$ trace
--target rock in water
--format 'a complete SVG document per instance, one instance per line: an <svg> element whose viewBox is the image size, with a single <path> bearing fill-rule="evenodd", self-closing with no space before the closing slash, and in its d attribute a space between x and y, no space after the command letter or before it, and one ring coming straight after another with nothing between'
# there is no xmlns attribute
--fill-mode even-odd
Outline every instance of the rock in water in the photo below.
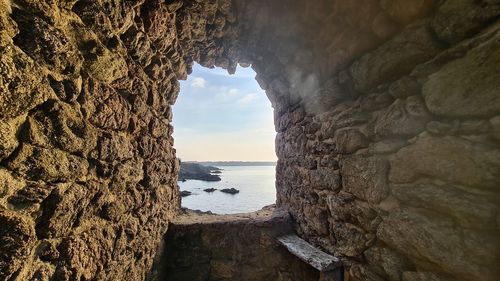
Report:
<svg viewBox="0 0 500 281"><path fill-rule="evenodd" d="M180 194L181 197L186 197L192 195L192 192L188 191L181 191Z"/></svg>
<svg viewBox="0 0 500 281"><path fill-rule="evenodd" d="M206 192L211 193L217 190L218 189L212 188L207 188L203 190Z"/></svg>
<svg viewBox="0 0 500 281"><path fill-rule="evenodd" d="M220 191L226 193L231 194L235 194L239 193L239 190L238 190L234 188L229 188L231 189L223 189Z"/></svg>

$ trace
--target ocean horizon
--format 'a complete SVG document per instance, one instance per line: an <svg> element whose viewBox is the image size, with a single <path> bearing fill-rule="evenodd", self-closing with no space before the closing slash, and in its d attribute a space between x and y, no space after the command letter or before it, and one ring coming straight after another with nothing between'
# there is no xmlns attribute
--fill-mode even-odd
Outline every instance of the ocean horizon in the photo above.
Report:
<svg viewBox="0 0 500 281"><path fill-rule="evenodd" d="M181 206L186 208L219 214L230 214L250 212L259 210L263 207L275 203L276 199L275 176L275 165L235 165L229 166L208 164L216 167L223 166L220 176L222 181L212 182L193 180L179 181L178 184L181 191L188 191L192 194L182 198ZM236 194L229 194L219 191L226 188L234 188L240 191ZM217 190L213 192L207 192L203 189L213 188ZM201 164L210 162L195 162Z"/></svg>

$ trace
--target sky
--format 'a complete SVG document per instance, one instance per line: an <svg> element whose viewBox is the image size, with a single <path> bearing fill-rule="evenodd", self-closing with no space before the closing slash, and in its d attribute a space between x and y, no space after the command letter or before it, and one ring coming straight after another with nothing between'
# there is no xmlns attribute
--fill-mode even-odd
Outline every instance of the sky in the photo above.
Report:
<svg viewBox="0 0 500 281"><path fill-rule="evenodd" d="M265 93L255 80L255 73L250 67L246 68L239 67L234 75L229 75L226 70L220 68L210 69L195 64L193 71L186 81L181 81L181 90L178 98L173 107L174 145L177 151L177 156L184 161L276 161L274 141L276 134L274 128L272 107Z"/></svg>

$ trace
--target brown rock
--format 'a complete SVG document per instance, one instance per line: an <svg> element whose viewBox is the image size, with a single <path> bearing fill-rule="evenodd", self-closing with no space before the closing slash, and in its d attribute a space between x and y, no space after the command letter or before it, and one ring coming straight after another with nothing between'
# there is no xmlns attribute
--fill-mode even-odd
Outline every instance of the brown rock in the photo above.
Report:
<svg viewBox="0 0 500 281"><path fill-rule="evenodd" d="M31 204L35 204L40 203L46 198L47 198L53 188L52 186L46 186L39 184L30 183L18 191L13 195L8 198L8 202L13 205L23 206Z"/></svg>
<svg viewBox="0 0 500 281"><path fill-rule="evenodd" d="M125 1L103 0L42 0L0 1L0 238L9 242L0 243L0 279L45 280L155 280L152 265L157 262L166 229L164 258L170 261L154 268L168 270L168 280L189 280L226 279L256 281L319 280L318 274L275 244L275 236L292 231L289 219L263 219L253 214L218 220L212 217L194 218L195 224L177 222L181 199L176 185L179 166L171 134L172 106L180 91L179 79L186 79L195 62L209 68L221 66L233 74L238 63L243 66L252 65L275 110L276 150L279 158L276 177L277 203L293 216L295 231L309 242L343 259L346 280L399 280L403 271L403 278L431 279L451 274L458 279L490 281L499 219L495 189L498 185L498 139L495 101L491 95L498 72L495 66L498 7L496 1L366 0L309 1L151 0ZM397 182L391 191L387 188L388 164L384 159L392 154L391 178ZM435 114L432 119L421 99L422 85L432 83L434 92L424 88L425 101ZM425 176L433 185L420 186ZM399 216L401 209L409 214L404 220ZM381 239L376 240L375 233L378 227ZM442 140L427 134L443 135ZM463 95L464 89L476 96ZM387 221L379 227L382 215Z"/></svg>
<svg viewBox="0 0 500 281"><path fill-rule="evenodd" d="M6 120L0 120L0 161L4 159L10 155L15 149L18 145L18 141L16 137L17 132L20 127L22 122L24 122L25 118L23 115L19 117L14 119Z"/></svg>
<svg viewBox="0 0 500 281"><path fill-rule="evenodd" d="M74 154L87 155L89 151L95 147L96 139L96 133L95 129L83 120L82 114L72 107L65 103L61 102L49 101L39 110L35 111L28 117L26 125L23 132L23 140L37 146L48 148L54 147Z"/></svg>
<svg viewBox="0 0 500 281"><path fill-rule="evenodd" d="M88 58L84 63L84 69L94 78L104 83L109 84L118 79L123 77L127 75L127 65L124 59L119 55L96 43L92 43L87 47L90 54L86 56Z"/></svg>
<svg viewBox="0 0 500 281"><path fill-rule="evenodd" d="M34 180L42 180L50 182L54 182L70 180L81 180L87 174L88 162L84 159L56 149L47 149L29 145L27 144L23 144L12 160L7 163L8 167L17 173L24 176L29 179Z"/></svg>
<svg viewBox="0 0 500 281"><path fill-rule="evenodd" d="M70 43L70 39L60 30L50 25L41 18L34 17L29 13L20 9L15 9L12 15L18 26L20 33L14 39L14 43L38 63L46 65L50 68L67 75L79 75L83 60L82 56L74 45Z"/></svg>
<svg viewBox="0 0 500 281"><path fill-rule="evenodd" d="M13 45L10 45L0 50L1 61L0 62L0 74L2 78L0 81L0 89L3 89L0 93L0 118L12 118L26 113L31 109L45 101L51 93L49 86L39 85L44 82L43 71L40 66L18 48Z"/></svg>
<svg viewBox="0 0 500 281"><path fill-rule="evenodd" d="M498 140L500 140L500 116L495 116L489 120L492 127L492 133L494 138Z"/></svg>
<svg viewBox="0 0 500 281"><path fill-rule="evenodd" d="M5 198L6 197L14 193L25 186L26 186L26 184L23 180L18 178L13 173L8 170L4 168L0 168L0 195L2 198L0 201L0 209L5 208L7 207L3 205L7 202L3 202Z"/></svg>
<svg viewBox="0 0 500 281"><path fill-rule="evenodd" d="M91 153L92 157L106 161L111 161L129 159L133 157L134 147L129 138L125 134L115 133L103 133L98 139L96 148Z"/></svg>
<svg viewBox="0 0 500 281"><path fill-rule="evenodd" d="M416 1L412 0L386 0L381 2L382 8L386 10L391 17L398 22L406 24L410 23L419 18L424 16L430 12L433 8L434 0L420 0Z"/></svg>
<svg viewBox="0 0 500 281"><path fill-rule="evenodd" d="M59 184L52 192L42 203L42 214L37 224L37 236L45 238L55 238L58 236L66 236L71 229L76 226L84 211L91 200L93 194L98 193L94 186L85 186L77 184Z"/></svg>
<svg viewBox="0 0 500 281"><path fill-rule="evenodd" d="M0 210L0 225L2 226L0 229L0 249L2 253L0 257L0 278L7 280L14 276L17 271L22 267L32 252L32 248L36 240L35 231L33 227L33 222L29 219L22 217L15 213L4 210Z"/></svg>

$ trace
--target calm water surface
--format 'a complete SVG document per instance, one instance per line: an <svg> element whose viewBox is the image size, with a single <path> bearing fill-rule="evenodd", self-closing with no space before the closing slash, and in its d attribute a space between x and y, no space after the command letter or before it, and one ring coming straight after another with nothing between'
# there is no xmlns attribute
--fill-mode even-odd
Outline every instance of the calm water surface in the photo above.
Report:
<svg viewBox="0 0 500 281"><path fill-rule="evenodd" d="M182 206L195 210L208 211L220 214L228 214L246 212L252 212L260 209L265 206L275 203L276 198L275 179L275 166L220 166L223 170L220 175L222 180L218 182L209 182L194 180L188 180L185 182L178 182L181 191L184 190L192 192L194 194L182 198ZM237 194L233 195L220 192L222 188L235 188L241 191ZM219 189L214 192L208 193L202 190L207 188L214 188Z"/></svg>

